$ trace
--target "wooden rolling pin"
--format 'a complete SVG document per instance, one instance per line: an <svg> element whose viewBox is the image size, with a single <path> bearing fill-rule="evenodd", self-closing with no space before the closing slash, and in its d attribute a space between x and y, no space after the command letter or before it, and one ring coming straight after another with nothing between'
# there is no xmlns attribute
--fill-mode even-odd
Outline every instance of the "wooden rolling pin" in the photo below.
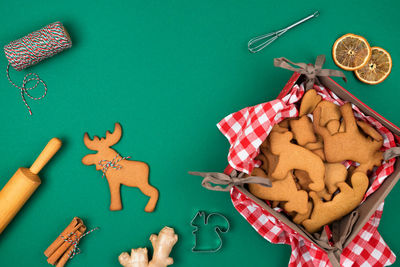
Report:
<svg viewBox="0 0 400 267"><path fill-rule="evenodd" d="M7 183L0 192L0 235L10 222L41 183L41 181L38 175L40 171L55 154L59 149L63 143L57 138L52 138L29 169L21 167L16 172Z"/></svg>

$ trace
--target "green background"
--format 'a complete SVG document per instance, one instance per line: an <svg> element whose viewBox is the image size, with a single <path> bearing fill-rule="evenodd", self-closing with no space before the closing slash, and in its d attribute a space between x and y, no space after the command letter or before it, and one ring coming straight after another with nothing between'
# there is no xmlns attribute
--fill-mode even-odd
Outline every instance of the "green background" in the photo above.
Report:
<svg viewBox="0 0 400 267"><path fill-rule="evenodd" d="M12 70L12 78L19 82L28 71L38 72L48 85L48 95L42 101L29 101L34 114L30 117L20 98L19 91L8 83L5 73L7 62L4 56L0 56L0 90L0 126L0 186L4 185L19 166L29 166L50 138L59 136L65 145L41 174L42 184L32 198L0 237L0 266L47 266L43 252L74 216L81 216L90 228L98 226L102 229L90 235L81 242L82 253L69 262L69 266L119 266L117 256L133 247L150 246L148 237L166 225L174 227L180 238L172 253L176 266L286 266L289 260L291 247L271 244L258 235L233 207L228 194L208 191L200 186L201 179L187 174L188 170L209 171L222 171L227 163L226 157L229 145L214 125L223 117L242 108L275 98L292 74L286 70L273 68L272 58L284 56L296 62L313 62L318 54L327 54L326 68L336 68L330 56L332 43L341 35L350 32L362 35L374 46L381 46L391 53L394 63L391 76L379 86L362 85L349 71L345 73L349 80L345 87L372 108L394 123L400 125L398 106L400 75L398 67L400 37L398 30L400 2L394 1L226 1L188 1L180 0L158 1L0 1L0 46L58 20L63 22L73 41L73 48L20 73ZM122 187L124 210L116 212L109 211L109 193L107 183L95 169L81 164L81 158L90 152L83 144L83 132L102 136L118 121L123 125L123 139L114 147L123 155L147 162L151 169L150 182L160 190L160 198L155 212L148 214L143 209L148 199L135 188ZM223 236L224 244L222 251L214 254L194 254L190 251L193 241L189 222L197 210L222 212L231 220L232 230ZM397 185L387 199L379 231L395 253L400 253L400 234L398 230L400 190ZM320 16L288 32L261 53L251 55L247 50L247 42L251 37L284 27L316 11L320 10ZM42 91L38 89L31 93L39 97Z"/></svg>

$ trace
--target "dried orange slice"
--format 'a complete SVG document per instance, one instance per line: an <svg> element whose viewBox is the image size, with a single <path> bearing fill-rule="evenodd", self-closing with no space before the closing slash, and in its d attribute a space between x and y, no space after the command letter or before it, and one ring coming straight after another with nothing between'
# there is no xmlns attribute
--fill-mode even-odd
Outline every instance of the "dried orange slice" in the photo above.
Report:
<svg viewBox="0 0 400 267"><path fill-rule="evenodd" d="M358 69L364 66L368 61L371 56L371 49L368 42L364 37L356 35L350 33L345 35L344 35L335 41L332 51L332 55L335 63L341 68L346 70L353 71Z"/></svg>
<svg viewBox="0 0 400 267"><path fill-rule="evenodd" d="M371 57L366 65L359 69L355 71L355 74L359 80L365 83L370 84L376 84L380 83L386 79L391 72L392 64L392 60L390 55L387 51L382 48L378 47L371 47L372 53Z"/></svg>

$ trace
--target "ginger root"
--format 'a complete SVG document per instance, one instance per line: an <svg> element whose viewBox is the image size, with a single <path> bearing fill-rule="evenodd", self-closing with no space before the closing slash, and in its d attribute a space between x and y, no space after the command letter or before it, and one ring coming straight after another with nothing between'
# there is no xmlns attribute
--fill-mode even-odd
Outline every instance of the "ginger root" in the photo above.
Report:
<svg viewBox="0 0 400 267"><path fill-rule="evenodd" d="M128 252L123 252L118 258L121 265L125 267L147 267L148 265L148 261L147 248L139 248L137 249L133 249L131 250L131 254L130 256Z"/></svg>
<svg viewBox="0 0 400 267"><path fill-rule="evenodd" d="M153 234L149 237L153 247L153 256L152 261L148 262L147 248L140 248L131 250L131 256L127 252L123 252L118 258L121 265L125 267L166 267L173 264L174 262L172 258L169 255L173 247L178 241L178 236L175 234L174 229L166 226L160 231L158 235Z"/></svg>

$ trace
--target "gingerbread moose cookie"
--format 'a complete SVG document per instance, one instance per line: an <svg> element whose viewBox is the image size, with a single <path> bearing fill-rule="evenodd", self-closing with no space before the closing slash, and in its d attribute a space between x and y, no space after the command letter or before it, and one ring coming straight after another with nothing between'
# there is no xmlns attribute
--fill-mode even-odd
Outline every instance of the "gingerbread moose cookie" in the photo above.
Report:
<svg viewBox="0 0 400 267"><path fill-rule="evenodd" d="M382 162L382 154L381 150L383 139L379 132L366 122L355 119L350 102L340 106L325 100L314 90L309 90L303 97L299 110L299 117L286 119L273 127L269 135L260 148L260 154L255 158L261 162L260 167L253 170L252 175L260 177L265 177L271 179L272 187L266 187L255 184L248 184L249 191L259 198L272 201L273 207L281 206L295 223L303 225L308 232L313 233L321 230L323 226L340 219L356 208L362 201L369 185L368 173L376 166L380 166ZM347 170L343 162L352 161L357 163L357 167L352 166Z"/></svg>
<svg viewBox="0 0 400 267"><path fill-rule="evenodd" d="M149 172L149 168L147 164L143 162L130 160L119 155L111 146L115 145L120 139L122 134L122 130L119 123L115 123L115 128L113 133L108 132L107 130L105 138L100 138L96 136L91 140L86 132L84 135L84 144L91 150L97 151L97 153L87 155L82 159L82 163L86 165L95 165L97 170L101 170L106 177L110 188L111 198L110 210L122 210L120 191L121 184L132 187L138 187L143 194L150 197L145 209L146 212L151 212L154 210L157 203L159 194L157 189L149 184L148 180Z"/></svg>

